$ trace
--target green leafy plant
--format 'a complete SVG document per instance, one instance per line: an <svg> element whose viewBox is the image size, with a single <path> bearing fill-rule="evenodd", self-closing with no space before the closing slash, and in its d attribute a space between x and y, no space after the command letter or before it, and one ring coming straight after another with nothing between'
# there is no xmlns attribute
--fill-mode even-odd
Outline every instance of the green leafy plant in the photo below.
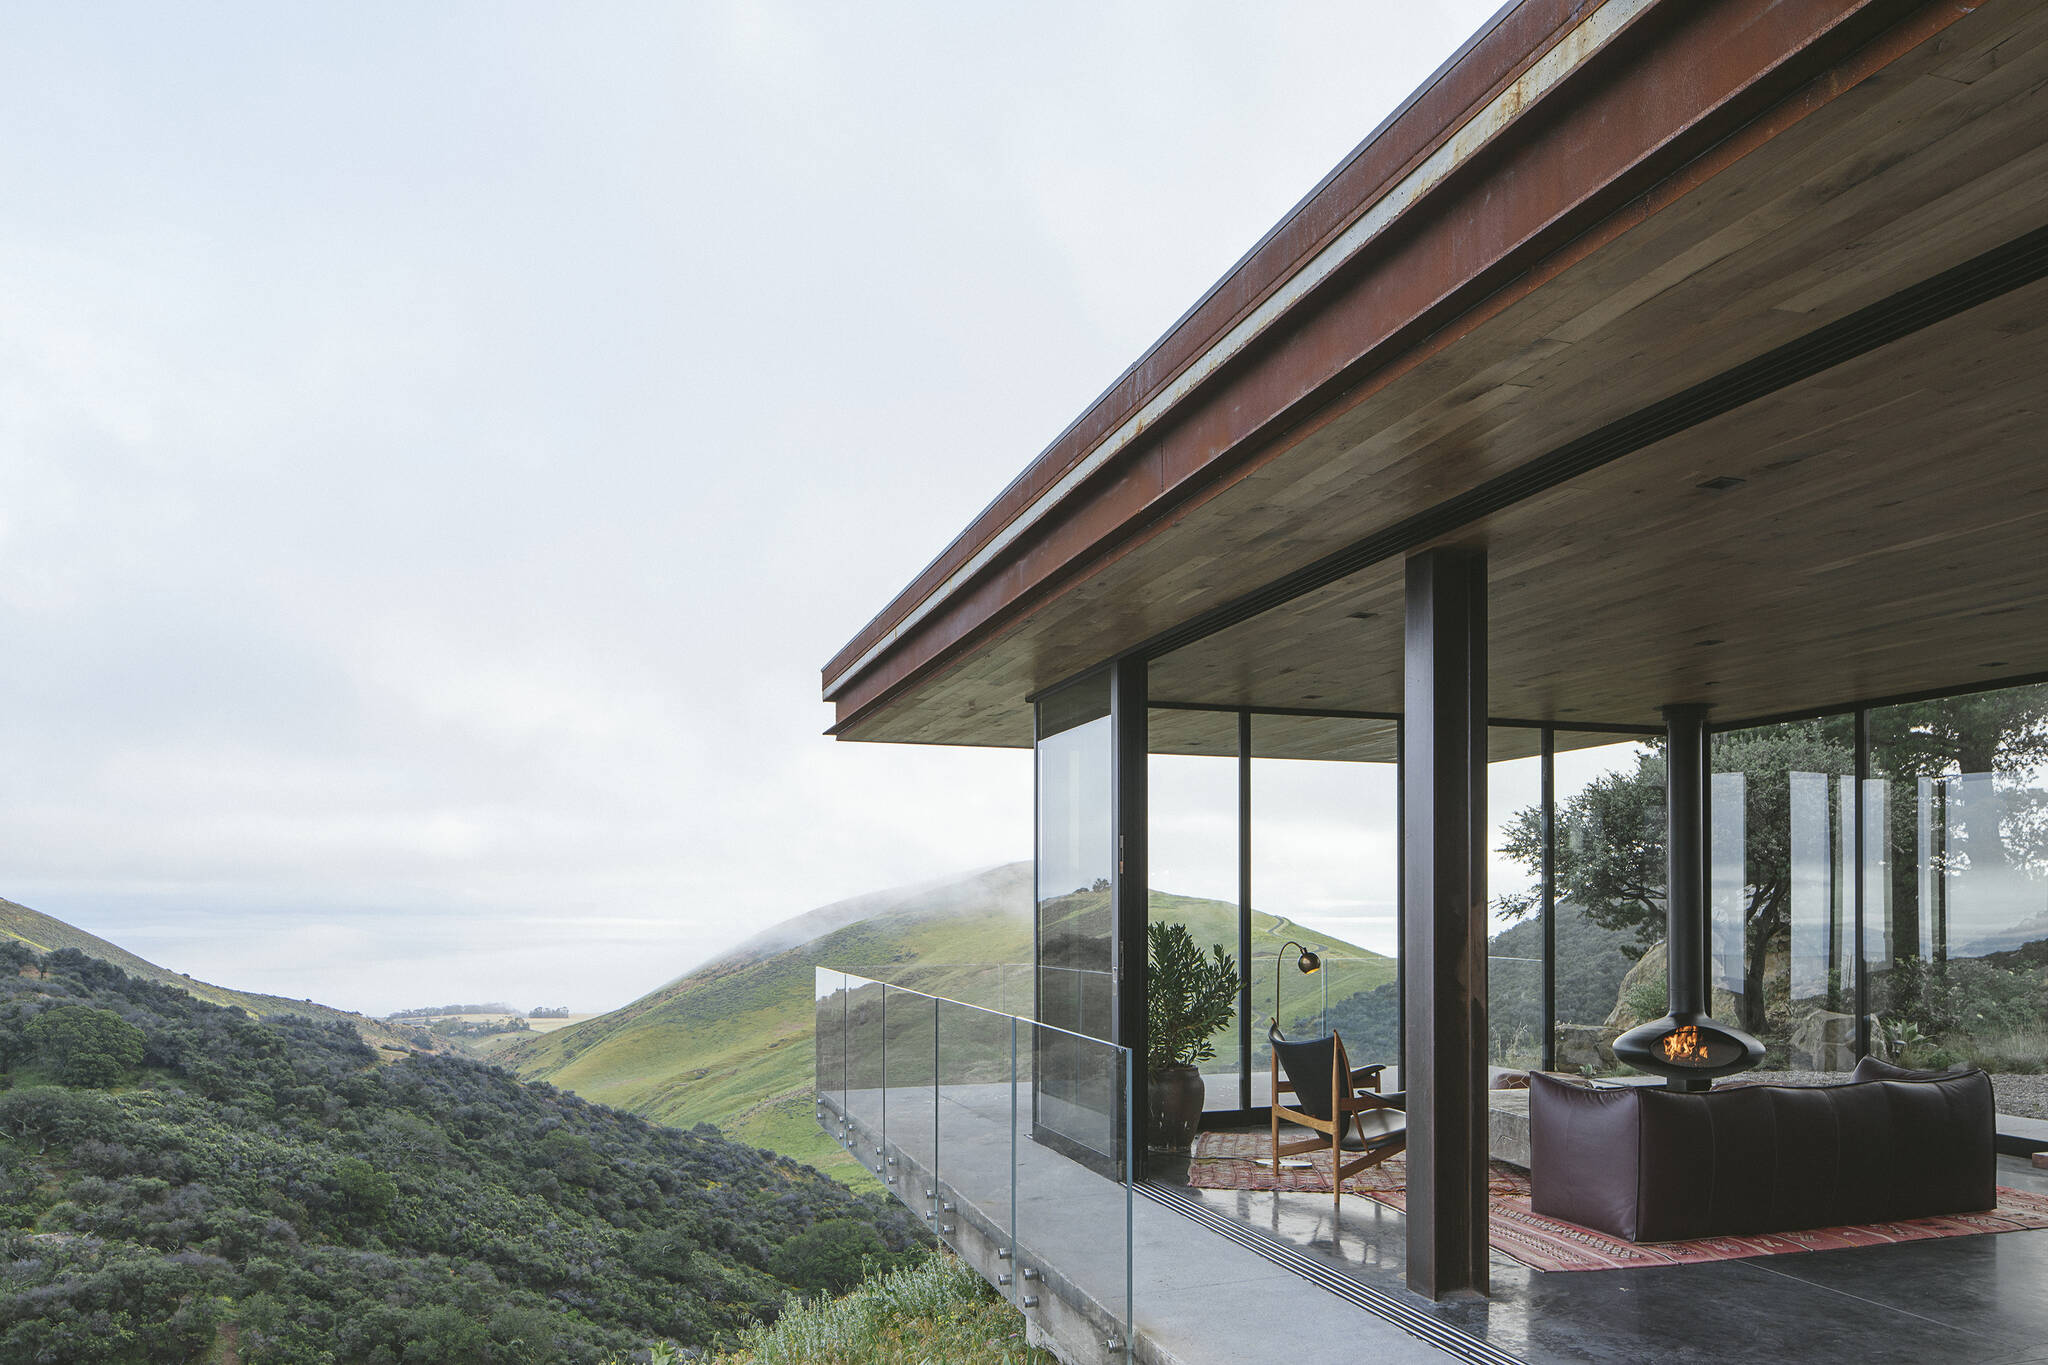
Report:
<svg viewBox="0 0 2048 1365"><path fill-rule="evenodd" d="M1148 1064L1154 1069L1195 1065L1216 1055L1211 1037L1234 1018L1239 989L1237 962L1219 945L1213 945L1206 958L1185 925L1154 921L1148 928L1150 971L1148 1010Z"/></svg>

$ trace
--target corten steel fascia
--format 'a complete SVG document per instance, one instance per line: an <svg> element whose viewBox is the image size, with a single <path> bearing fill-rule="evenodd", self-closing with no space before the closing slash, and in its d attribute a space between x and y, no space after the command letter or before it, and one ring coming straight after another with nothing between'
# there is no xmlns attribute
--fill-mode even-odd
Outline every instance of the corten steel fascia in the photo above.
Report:
<svg viewBox="0 0 2048 1365"><path fill-rule="evenodd" d="M876 708L1149 538L1174 514L1198 505L1311 431L1947 26L1963 11L1918 0L1729 0L1713 5L1664 2L1632 22L1390 225L1355 260L1293 305L1286 317L1080 488L976 578L922 609L919 620L838 678L836 733L844 733Z"/></svg>

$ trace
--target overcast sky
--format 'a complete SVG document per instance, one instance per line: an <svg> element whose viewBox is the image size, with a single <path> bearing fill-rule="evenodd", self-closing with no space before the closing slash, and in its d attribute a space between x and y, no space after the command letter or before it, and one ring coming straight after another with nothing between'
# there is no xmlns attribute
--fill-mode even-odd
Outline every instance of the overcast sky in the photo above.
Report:
<svg viewBox="0 0 2048 1365"><path fill-rule="evenodd" d="M817 668L1068 421L1487 16L1490 4L834 5L619 4L34 5L0 8L0 552L0 892L207 980L376 1011L458 997L612 1007L771 922L853 893L1029 855L1029 779L1023 754L833 744Z"/></svg>

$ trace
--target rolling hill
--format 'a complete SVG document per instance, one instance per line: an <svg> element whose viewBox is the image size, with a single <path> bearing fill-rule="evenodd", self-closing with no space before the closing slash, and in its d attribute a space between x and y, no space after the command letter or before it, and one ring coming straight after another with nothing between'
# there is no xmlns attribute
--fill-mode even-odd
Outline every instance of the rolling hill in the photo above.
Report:
<svg viewBox="0 0 2048 1365"><path fill-rule="evenodd" d="M731 1137L790 1155L855 1184L872 1183L865 1171L817 1128L812 1112L814 968L886 964L891 977L959 998L988 995L963 964L1029 964L1032 952L1032 868L1029 862L1004 865L959 879L874 893L814 910L779 925L619 1010L543 1035L519 1037L495 1055L524 1079L544 1080L593 1100L677 1126L714 1123ZM1327 954L1330 999L1370 989L1394 978L1394 962L1276 916L1254 913L1255 950L1294 937ZM1187 923L1198 942L1235 944L1235 905L1157 892L1151 897L1154 917Z"/></svg>
<svg viewBox="0 0 2048 1365"><path fill-rule="evenodd" d="M430 1047L418 1047L410 1031L402 1032L379 1020L312 1002L228 989L162 968L114 944L56 918L11 901L0 898L0 936L21 941L41 954L70 948L118 967L130 976L179 989L209 1003L244 1011L257 1018L289 1013L322 1021L346 1021L368 1044L390 1055L419 1051L454 1052L459 1050L439 1039Z"/></svg>

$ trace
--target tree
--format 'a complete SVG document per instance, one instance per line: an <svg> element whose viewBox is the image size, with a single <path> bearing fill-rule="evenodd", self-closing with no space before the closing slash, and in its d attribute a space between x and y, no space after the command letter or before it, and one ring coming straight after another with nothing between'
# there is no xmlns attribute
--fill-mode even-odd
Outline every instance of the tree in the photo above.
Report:
<svg viewBox="0 0 2048 1365"><path fill-rule="evenodd" d="M16 938L0 939L0 973L17 976L22 974L27 968L36 963L38 954L25 943Z"/></svg>
<svg viewBox="0 0 2048 1365"><path fill-rule="evenodd" d="M143 1032L112 1011L76 1004L57 1006L39 1013L23 1031L30 1044L51 1064L65 1084L104 1089L141 1061L146 1041Z"/></svg>
<svg viewBox="0 0 2048 1365"><path fill-rule="evenodd" d="M1840 718L1770 726L1715 735L1712 752L1714 771L1744 773L1743 989L1740 1010L1742 1027L1760 1035L1766 1031L1765 972L1771 949L1789 939L1791 892L1791 773L1847 774L1854 771L1854 751ZM1579 903L1594 924L1635 934L1638 954L1658 940L1664 930L1666 866L1664 816L1666 765L1661 743L1651 742L1631 769L1603 775L1562 804L1557 814L1556 869L1559 897ZM1504 833L1504 852L1536 874L1541 870L1542 810L1533 806L1519 813ZM1537 900L1534 892L1501 898L1499 909L1510 918L1526 914Z"/></svg>

